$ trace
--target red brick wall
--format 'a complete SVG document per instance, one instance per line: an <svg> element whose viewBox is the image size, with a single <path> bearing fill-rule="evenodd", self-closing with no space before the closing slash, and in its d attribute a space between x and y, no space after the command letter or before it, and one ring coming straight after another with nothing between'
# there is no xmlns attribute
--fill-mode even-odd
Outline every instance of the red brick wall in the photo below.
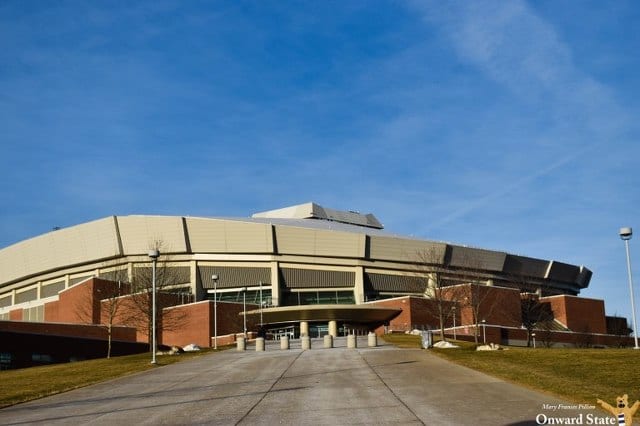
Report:
<svg viewBox="0 0 640 426"><path fill-rule="evenodd" d="M412 321L411 314L411 307L410 296L396 298L371 302L367 304L388 308L402 309L402 311L398 316L391 321L388 327L388 331L407 331L411 330ZM376 331L376 333L380 334L384 333L384 327L379 327Z"/></svg>
<svg viewBox="0 0 640 426"><path fill-rule="evenodd" d="M478 314L478 323L483 319L489 324L497 324L507 326L520 326L522 322L520 293L517 289L489 286L473 286L469 284L465 284L443 289L443 293L444 297L458 303L460 314L460 321L459 325L471 325L475 324L474 317L474 309L477 308Z"/></svg>
<svg viewBox="0 0 640 426"><path fill-rule="evenodd" d="M136 327L136 342L148 342L147 324L146 315L140 312L140 310L134 301L132 296L123 296L117 311L113 319L114 324ZM103 322L107 320L106 315L109 315L105 312L105 317L102 318Z"/></svg>
<svg viewBox="0 0 640 426"><path fill-rule="evenodd" d="M117 308L113 318L113 323L116 324L134 327L137 329L137 342L148 342L148 333L150 313L152 304L150 299L151 293L141 295L139 294L134 296L130 295L121 296L117 301ZM183 324L184 314L182 310L176 311L169 311L163 314L157 325L159 331L158 338L158 342L162 343L161 331L165 328L167 330L183 331ZM181 300L181 296L176 294L166 293L158 293L157 308L160 312L163 306L171 306L178 305ZM101 323L106 324L109 320L109 304L114 303L112 298L100 302L101 308ZM141 309L140 304L145 305L145 300L148 308Z"/></svg>
<svg viewBox="0 0 640 426"><path fill-rule="evenodd" d="M19 333L24 333L43 334L59 336L88 338L99 339L107 339L107 331L102 327L90 325L52 323L39 323L16 321L0 321L0 331L9 331ZM135 341L135 329L127 327L114 327L112 330L112 340L127 341L131 342Z"/></svg>
<svg viewBox="0 0 640 426"><path fill-rule="evenodd" d="M456 326L475 325L472 308L464 305L464 297L470 299L473 295L481 300L479 307L479 319L486 319L487 324L491 324L507 326L521 326L521 309L520 294L518 290L498 287L479 287L474 295L470 286L459 286L459 288L449 293L449 296L454 297L459 303L456 313ZM402 309L401 314L390 322L388 330L393 331L408 331L414 328L439 328L439 321L437 313L437 302L423 298L406 296L397 298L373 302L369 303L378 306ZM453 319L449 318L445 326L453 327Z"/></svg>
<svg viewBox="0 0 640 426"><path fill-rule="evenodd" d="M59 322L81 324L91 324L99 322L99 303L94 296L94 285L95 279L91 279L64 290L59 293L59 297L58 318Z"/></svg>
<svg viewBox="0 0 640 426"><path fill-rule="evenodd" d="M547 303L550 305L554 318L562 324L568 327L567 314L565 300L561 297L556 296L552 297L542 297L539 299L541 303Z"/></svg>
<svg viewBox="0 0 640 426"><path fill-rule="evenodd" d="M214 301L203 301L197 303L179 306L165 309L164 314L174 313L180 320L179 328L162 330L161 344L183 346L194 343L202 347L213 346L212 338L215 334L214 325ZM230 335L243 332L244 322L243 313L243 304L224 302L217 302L217 336ZM254 318L247 316L247 327L248 331L256 330L257 324ZM258 305L247 304L247 311L257 309ZM223 344L221 339L218 344Z"/></svg>
<svg viewBox="0 0 640 426"><path fill-rule="evenodd" d="M437 305L436 301L418 297L407 296L397 298L382 300L368 303L368 304L387 308L402 309L401 313L391 321L388 327L388 331L409 331L416 328L420 329L431 328L439 328L440 324L438 316ZM375 330L379 334L384 333L384 325ZM445 325L447 327L453 325L453 320L451 317Z"/></svg>
<svg viewBox="0 0 640 426"><path fill-rule="evenodd" d="M562 295L562 296L545 297L540 299L541 302L546 302L550 303L555 318L565 325L571 330L579 333L584 332L605 334L607 330L604 303L602 300L584 298L575 296Z"/></svg>
<svg viewBox="0 0 640 426"><path fill-rule="evenodd" d="M9 317L11 321L22 321L23 317L23 310L21 309L16 309L9 312Z"/></svg>
<svg viewBox="0 0 640 426"><path fill-rule="evenodd" d="M172 346L175 345L183 347L190 343L194 343L202 347L207 347L211 346L211 337L213 333L212 325L213 321L213 309L209 301L169 308L164 311L180 312L182 325L180 329L168 330L163 330L161 336L160 342L163 344Z"/></svg>
<svg viewBox="0 0 640 426"><path fill-rule="evenodd" d="M128 288L119 288L118 283L97 278L93 278L64 290L59 293L59 302L57 316L57 321L67 323L99 324L101 321L101 300L106 299L118 294L120 291L124 292L128 291ZM54 311L56 307L51 307L50 310ZM52 311L49 315L56 316ZM46 312L47 308L45 306L45 316L47 316Z"/></svg>
<svg viewBox="0 0 640 426"><path fill-rule="evenodd" d="M512 289L499 287L488 287L487 299L491 307L491 312L486 316L487 323L500 325L517 327L522 324L522 313L520 291L516 289Z"/></svg>
<svg viewBox="0 0 640 426"><path fill-rule="evenodd" d="M440 323L438 309L438 303L435 301L422 298L410 297L411 321L414 327L428 326L434 328L440 328ZM453 325L453 318L449 319L445 318L445 327ZM444 302L443 309L446 315L449 308L450 303Z"/></svg>
<svg viewBox="0 0 640 426"><path fill-rule="evenodd" d="M44 308L44 322L60 322L59 317L59 301L45 303Z"/></svg>

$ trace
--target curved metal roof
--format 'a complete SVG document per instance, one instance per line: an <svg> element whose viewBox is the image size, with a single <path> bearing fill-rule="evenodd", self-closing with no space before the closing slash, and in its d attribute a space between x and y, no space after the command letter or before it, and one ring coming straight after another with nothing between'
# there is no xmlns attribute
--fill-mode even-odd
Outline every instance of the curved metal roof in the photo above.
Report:
<svg viewBox="0 0 640 426"><path fill-rule="evenodd" d="M585 267L549 260L537 259L500 252L391 234L375 227L318 218L274 217L287 215L272 213L268 217L238 218L233 219L172 216L113 216L47 233L18 243L0 250L0 287L15 283L32 283L41 276L71 268L91 268L107 261L131 256L145 259L153 239L160 239L165 243L163 252L184 255L230 254L236 256L253 255L318 257L331 264L330 259L350 260L356 263L364 262L375 268L374 263L401 269L425 263L450 271L473 270L504 278L530 277L560 291L575 294L588 286L592 272ZM420 253L428 255L428 259L421 258Z"/></svg>

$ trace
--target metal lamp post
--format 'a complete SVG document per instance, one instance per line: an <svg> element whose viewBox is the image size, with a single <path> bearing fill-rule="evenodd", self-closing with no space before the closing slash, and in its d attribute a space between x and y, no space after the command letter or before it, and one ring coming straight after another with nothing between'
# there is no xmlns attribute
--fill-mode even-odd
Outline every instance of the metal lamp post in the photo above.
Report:
<svg viewBox="0 0 640 426"><path fill-rule="evenodd" d="M486 344L486 320L483 319L481 322L482 323L483 331L483 343Z"/></svg>
<svg viewBox="0 0 640 426"><path fill-rule="evenodd" d="M260 281L259 284L260 303L260 326L262 329L263 325L263 299L262 294L263 296L262 289L262 281Z"/></svg>
<svg viewBox="0 0 640 426"><path fill-rule="evenodd" d="M217 286L218 278L219 278L217 274L213 274L212 276L212 280L214 285L214 349L217 350Z"/></svg>
<svg viewBox="0 0 640 426"><path fill-rule="evenodd" d="M624 227L619 230L620 238L625 242L627 265L630 294L631 305L633 326L634 338L635 344L634 349L640 349L638 342L638 334L635 311L635 307L632 276L630 258L629 245L629 241L632 236L632 227Z"/></svg>
<svg viewBox="0 0 640 426"><path fill-rule="evenodd" d="M457 340L456 333L456 307L454 306L452 307L453 315L453 328L454 340Z"/></svg>
<svg viewBox="0 0 640 426"><path fill-rule="evenodd" d="M151 364L156 364L156 350L157 346L156 337L156 266L157 260L160 254L158 249L148 251L148 255L152 260L152 359Z"/></svg>
<svg viewBox="0 0 640 426"><path fill-rule="evenodd" d="M243 287L241 290L243 293L243 303L244 323L244 334L245 340L247 337L247 324L246 305L246 297L247 287Z"/></svg>

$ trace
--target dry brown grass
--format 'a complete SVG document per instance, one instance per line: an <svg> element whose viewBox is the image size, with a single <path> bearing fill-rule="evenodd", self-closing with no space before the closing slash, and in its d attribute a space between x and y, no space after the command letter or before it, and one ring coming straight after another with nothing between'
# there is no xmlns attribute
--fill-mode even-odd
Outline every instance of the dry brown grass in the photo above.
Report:
<svg viewBox="0 0 640 426"><path fill-rule="evenodd" d="M197 352L191 352L172 356L166 355L158 356L156 365L151 364L151 355L147 353L118 357L44 366L13 370L0 371L0 407L3 407L82 387L134 373L160 367L184 360L199 356L210 351L204 350Z"/></svg>
<svg viewBox="0 0 640 426"><path fill-rule="evenodd" d="M595 405L598 398L614 404L616 396L628 394L630 403L640 399L640 352L632 349L555 349L509 348L497 351L476 351L473 344L458 342L462 347L458 349L430 349L432 353L473 369L534 389L549 393L570 401ZM393 344L398 341L402 347L420 347L421 341L420 336L400 335L388 335L383 338Z"/></svg>

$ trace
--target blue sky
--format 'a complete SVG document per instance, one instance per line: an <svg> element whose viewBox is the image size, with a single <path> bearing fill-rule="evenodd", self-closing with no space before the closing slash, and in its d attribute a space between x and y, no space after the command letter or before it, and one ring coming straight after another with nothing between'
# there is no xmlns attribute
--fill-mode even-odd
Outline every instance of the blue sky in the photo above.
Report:
<svg viewBox="0 0 640 426"><path fill-rule="evenodd" d="M640 80L640 3L633 1L469 1L203 2L195 1L2 1L0 8L0 248L59 227L64 227L115 214L155 214L247 217L256 212L311 201L334 208L373 212L391 232L585 265L595 273L584 296L605 299L608 313L631 317L624 248L617 234L620 226L640 227L636 208L640 205L639 140ZM640 267L640 246L631 240L632 261Z"/></svg>

